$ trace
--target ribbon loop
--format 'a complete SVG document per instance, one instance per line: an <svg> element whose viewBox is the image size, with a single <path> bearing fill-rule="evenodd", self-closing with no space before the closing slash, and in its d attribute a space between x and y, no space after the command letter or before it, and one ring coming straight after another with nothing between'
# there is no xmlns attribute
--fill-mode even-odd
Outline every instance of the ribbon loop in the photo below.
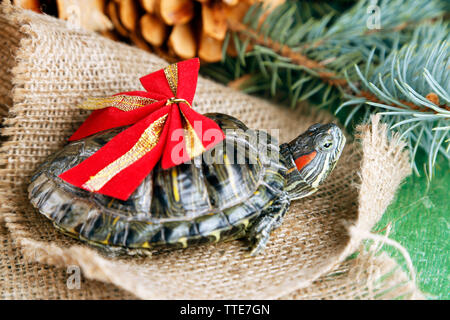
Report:
<svg viewBox="0 0 450 320"><path fill-rule="evenodd" d="M112 139L95 153L78 165L61 174L60 178L80 188L124 200L130 196L160 160L163 170L180 164L211 148L225 138L224 133L214 121L194 111L191 106L196 87L199 65L199 59L192 59L172 65L141 78L141 83L147 91L136 91L119 93L111 97L90 99L81 105L83 109L94 110L91 114L69 140L77 140L107 129L131 125ZM206 141L204 132L211 129L217 130L219 134L214 135L213 141ZM179 128L184 134L176 134Z"/></svg>

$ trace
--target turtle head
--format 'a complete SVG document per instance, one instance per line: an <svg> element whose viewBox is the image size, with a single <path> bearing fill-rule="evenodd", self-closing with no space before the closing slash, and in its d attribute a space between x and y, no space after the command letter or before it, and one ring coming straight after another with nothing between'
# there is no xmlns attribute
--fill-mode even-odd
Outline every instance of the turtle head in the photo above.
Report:
<svg viewBox="0 0 450 320"><path fill-rule="evenodd" d="M345 138L339 127L331 123L329 124L314 124L305 132L292 141L281 146L282 151L287 163L287 190L292 199L298 199L308 195L316 191L334 168L340 156L345 144Z"/></svg>

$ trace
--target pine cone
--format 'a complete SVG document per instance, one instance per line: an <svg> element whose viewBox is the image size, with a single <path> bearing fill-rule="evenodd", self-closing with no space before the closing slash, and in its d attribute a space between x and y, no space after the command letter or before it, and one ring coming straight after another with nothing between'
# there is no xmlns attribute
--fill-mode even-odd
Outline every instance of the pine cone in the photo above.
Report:
<svg viewBox="0 0 450 320"><path fill-rule="evenodd" d="M145 50L155 52L168 60L186 59L198 56L204 62L216 62L221 60L223 43L230 21L241 21L250 6L257 2L263 2L272 9L286 0L57 0L58 17L67 20L88 30L97 31L114 40L123 40L131 42ZM16 4L35 11L42 11L41 5L47 1L31 0L15 0ZM226 52L231 55L236 54L231 42Z"/></svg>
<svg viewBox="0 0 450 320"><path fill-rule="evenodd" d="M105 12L114 24L114 30L123 38L127 38L143 49L154 51L170 60L178 58L186 59L198 56L205 62L213 62L220 61L222 54L222 47L227 29L227 16L237 16L241 19L250 6L252 0L239 1L235 0L135 0L109 0L106 5Z"/></svg>
<svg viewBox="0 0 450 320"><path fill-rule="evenodd" d="M22 8L31 10L36 12L41 13L40 5L41 5L39 0L14 0L13 3L14 5L22 7Z"/></svg>

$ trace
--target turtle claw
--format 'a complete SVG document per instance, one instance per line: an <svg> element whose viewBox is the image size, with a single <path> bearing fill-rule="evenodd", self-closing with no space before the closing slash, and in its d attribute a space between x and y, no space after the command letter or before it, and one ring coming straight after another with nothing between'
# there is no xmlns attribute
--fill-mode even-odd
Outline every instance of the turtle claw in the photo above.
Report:
<svg viewBox="0 0 450 320"><path fill-rule="evenodd" d="M250 247L250 250L248 254L246 255L249 257L253 257L258 255L262 253L265 249L269 238L269 234L265 235L267 236L258 237L254 240L256 240L254 244Z"/></svg>

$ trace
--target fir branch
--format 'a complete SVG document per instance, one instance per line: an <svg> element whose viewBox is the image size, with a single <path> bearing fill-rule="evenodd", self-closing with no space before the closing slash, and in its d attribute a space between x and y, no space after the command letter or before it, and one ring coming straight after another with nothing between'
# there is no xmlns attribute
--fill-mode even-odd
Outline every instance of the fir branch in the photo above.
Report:
<svg viewBox="0 0 450 320"><path fill-rule="evenodd" d="M442 5L439 1L429 1L418 4L413 0L379 1L380 12L387 12L384 18L382 32L375 32L368 30L366 26L368 1L360 1L348 12L335 19L335 15L329 14L320 19L311 18L306 20L298 16L299 8L311 3L289 1L284 5L279 7L266 17L264 23L260 22L265 13L262 6L255 6L250 10L242 23L229 20L229 29L234 31L225 42L233 41L239 55L234 64L234 72L230 75L234 79L244 74L253 73L257 78L261 74L268 79L267 75L275 70L282 73L290 69L294 76L303 77L307 73L321 79L329 85L336 86L347 85L342 73L355 63L362 63L369 57L371 47L377 47L377 53L375 60L380 56L384 56L399 45L405 42L407 37L402 41L399 31L420 20L433 18L443 14ZM353 73L348 76L353 79L358 77ZM250 46L254 47L249 53L245 53ZM271 78L270 82L277 82ZM280 62L286 62L283 66ZM294 70L293 66L299 67Z"/></svg>
<svg viewBox="0 0 450 320"><path fill-rule="evenodd" d="M448 152L450 131L450 76L448 71L450 67L450 42L449 27L447 23L438 22L421 26L414 32L412 41L397 51L392 52L376 69L363 73L357 65L353 66L360 78L361 90L354 85L352 94L343 93L349 100L338 108L337 112L347 107L363 109L365 120L373 113L379 113L390 126L391 130L399 133L407 142L411 150L413 168L419 175L419 170L415 161L417 152L421 148L428 156L426 170L427 176L431 179L433 175L433 169L438 153L450 160ZM448 147L443 147L446 142ZM350 119L354 114L350 113Z"/></svg>
<svg viewBox="0 0 450 320"><path fill-rule="evenodd" d="M280 56L289 59L290 63L306 68L312 71L317 71L317 76L331 85L346 85L347 82L345 78L338 79L336 74L332 71L328 70L324 67L327 63L327 61L322 61L320 62L309 58L299 52L296 52L287 45L273 40L271 38L267 38L262 34L258 34L258 32L250 28L245 24L235 21L228 21L229 30L240 34L241 41L247 38L252 38L252 44L261 46L261 48L268 48Z"/></svg>
<svg viewBox="0 0 450 320"><path fill-rule="evenodd" d="M332 10L318 18L299 13L300 7L309 6L310 2L288 1L266 16L262 7L256 6L250 10L242 23L229 21L229 29L233 31L227 35L226 44L233 43L238 54L235 59L225 55L222 64L203 68L203 72L223 82L250 78L246 81L237 80L233 83L242 83L244 92L270 95L280 101L289 102L292 108L299 102L307 99L320 107L341 104L339 111L349 109L345 121L346 126L368 117L370 113L383 111L385 121L391 121L391 129L399 132L407 140L414 160L418 150L425 150L429 156L428 169L429 177L437 155L445 153L444 144L449 142L448 135L448 72L438 66L437 57L443 63L443 49L426 53L436 58L424 64L418 57L425 51L409 49L397 50L412 43L424 45L432 39L444 40L442 35L448 36L448 27L435 21L445 13L445 1L387 0L374 1L360 0L346 12L340 15ZM369 15L366 9L375 2L381 13L381 30L369 30L366 25ZM424 71L420 74L421 83L414 83L419 75L404 69L399 73L395 64L408 65L413 57L416 69ZM422 21L431 21L442 27L432 28ZM373 75L381 72L381 79L371 79ZM417 29L418 21L427 26ZM428 45L436 49L437 41ZM414 171L419 171L413 160Z"/></svg>
<svg viewBox="0 0 450 320"><path fill-rule="evenodd" d="M321 19L312 19L298 21L297 13L302 2L296 2L288 1L284 6L280 6L269 15L262 24L258 23L264 15L264 6L255 6L247 15L243 23L229 21L229 29L235 32L241 40L241 46L248 40L247 46L251 44L256 44L271 50L283 58L292 59L296 63L307 68L315 69L328 64L338 57L361 51L367 54L374 45L384 49L389 49L389 45L397 41L398 31L402 31L411 25L416 25L418 21L434 18L443 14L443 4L439 1L429 1L423 2L418 5L416 0L401 0L379 1L379 10L383 13L382 28L369 30L366 25L368 17L367 8L372 1L360 1L350 10L335 20L333 20L334 14L329 14ZM245 61L245 56L239 56L240 61ZM385 44L380 40L392 40ZM345 70L348 65L339 67Z"/></svg>

